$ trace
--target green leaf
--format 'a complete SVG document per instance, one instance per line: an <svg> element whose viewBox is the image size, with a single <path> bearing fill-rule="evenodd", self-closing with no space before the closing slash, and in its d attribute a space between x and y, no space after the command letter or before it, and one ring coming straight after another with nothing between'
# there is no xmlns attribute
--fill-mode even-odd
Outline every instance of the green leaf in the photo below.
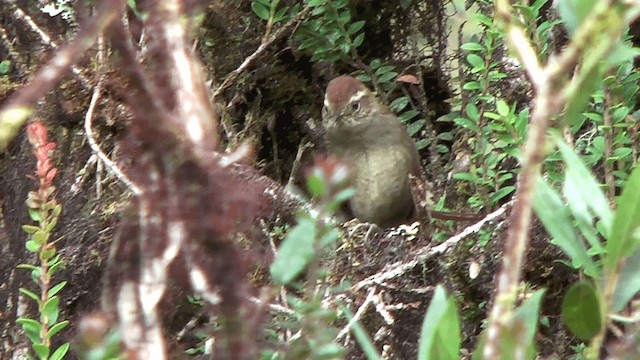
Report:
<svg viewBox="0 0 640 360"><path fill-rule="evenodd" d="M385 73L378 78L378 81L381 83L385 83L390 81L398 76L398 73L394 71L390 71L390 72Z"/></svg>
<svg viewBox="0 0 640 360"><path fill-rule="evenodd" d="M307 6L312 7L317 7L322 5L322 6L326 5L327 0L310 0Z"/></svg>
<svg viewBox="0 0 640 360"><path fill-rule="evenodd" d="M525 329L527 342L533 343L538 321L538 317L540 306L545 290L537 290L527 298L527 300L516 310L515 319L521 323ZM522 337L520 340L524 340Z"/></svg>
<svg viewBox="0 0 640 360"><path fill-rule="evenodd" d="M56 218L60 216L62 210L62 206L59 204L58 204L53 208L52 215L52 216Z"/></svg>
<svg viewBox="0 0 640 360"><path fill-rule="evenodd" d="M595 288L589 282L579 282L572 285L565 296L562 303L562 316L569 329L580 339L584 341L588 341L599 332L602 326L602 318L600 309L599 298Z"/></svg>
<svg viewBox="0 0 640 360"><path fill-rule="evenodd" d="M31 271L38 270L39 272L40 268L35 266L31 264L20 264L16 266L16 268L20 269L33 270Z"/></svg>
<svg viewBox="0 0 640 360"><path fill-rule="evenodd" d="M26 318L20 318L15 321L21 325L25 333L32 343L38 343L41 341L40 336L41 328L41 324L35 320Z"/></svg>
<svg viewBox="0 0 640 360"><path fill-rule="evenodd" d="M393 65L386 65L379 67L376 71L376 75L380 76L395 70L395 66Z"/></svg>
<svg viewBox="0 0 640 360"><path fill-rule="evenodd" d="M475 54L469 54L466 59L468 63L472 66L475 71L477 71L481 70L485 68L484 60L479 56Z"/></svg>
<svg viewBox="0 0 640 360"><path fill-rule="evenodd" d="M476 123L471 120L467 118L458 117L453 120L454 123L459 126L475 132L479 130L479 129Z"/></svg>
<svg viewBox="0 0 640 360"><path fill-rule="evenodd" d="M360 33L359 36L358 34L354 40L353 39L352 46L355 48L357 48L363 43L365 35L363 34L365 33Z"/></svg>
<svg viewBox="0 0 640 360"><path fill-rule="evenodd" d="M424 126L426 124L426 120L424 119L418 119L412 123L408 126L407 127L407 131L409 135L409 136L413 136L419 132Z"/></svg>
<svg viewBox="0 0 640 360"><path fill-rule="evenodd" d="M63 281L58 284L52 287L48 292L47 296L50 298L56 295L59 291L63 289L67 282L68 281Z"/></svg>
<svg viewBox="0 0 640 360"><path fill-rule="evenodd" d="M374 70L378 69L381 65L381 60L379 59L375 59L371 61L370 66L372 70Z"/></svg>
<svg viewBox="0 0 640 360"><path fill-rule="evenodd" d="M479 82L475 81L468 81L470 82L466 82L463 86L463 89L470 91L483 89Z"/></svg>
<svg viewBox="0 0 640 360"><path fill-rule="evenodd" d="M45 243L47 241L48 235L44 230L37 230L32 236L32 240L41 245Z"/></svg>
<svg viewBox="0 0 640 360"><path fill-rule="evenodd" d="M351 24L347 30L347 32L349 35L353 35L355 34L363 28L366 22L367 21L361 20L363 21L357 21Z"/></svg>
<svg viewBox="0 0 640 360"><path fill-rule="evenodd" d="M533 202L535 212L553 239L553 243L560 247L565 254L570 258L575 267L584 269L585 273L593 278L597 278L600 276L598 268L596 267L583 244L578 238L574 230L569 210L565 205L557 192L540 177L538 177L536 189Z"/></svg>
<svg viewBox="0 0 640 360"><path fill-rule="evenodd" d="M300 274L314 255L314 242L317 235L317 228L314 220L306 216L302 216L299 220L298 224L287 234L278 251L275 259L270 268L270 273L274 281L279 284L287 284Z"/></svg>
<svg viewBox="0 0 640 360"><path fill-rule="evenodd" d="M40 302L40 298L38 295L31 291L24 288L19 288L19 292L29 297L34 300L39 304Z"/></svg>
<svg viewBox="0 0 640 360"><path fill-rule="evenodd" d="M515 186L509 185L504 187L503 187L491 195L490 200L492 203L496 203L513 192L514 192L515 188Z"/></svg>
<svg viewBox="0 0 640 360"><path fill-rule="evenodd" d="M447 299L444 289L441 285L437 285L434 294L424 319L421 330L418 353L418 359L424 360L437 359L460 359L460 327L454 302L452 298Z"/></svg>
<svg viewBox="0 0 640 360"><path fill-rule="evenodd" d="M22 225L22 227L23 231L29 234L32 234L41 229L37 226L29 225Z"/></svg>
<svg viewBox="0 0 640 360"><path fill-rule="evenodd" d="M484 49L482 45L478 43L473 42L469 42L460 46L461 49L467 51L480 51Z"/></svg>
<svg viewBox="0 0 640 360"><path fill-rule="evenodd" d="M5 59L0 62L0 75L4 75L8 74L11 68L11 61Z"/></svg>
<svg viewBox="0 0 640 360"><path fill-rule="evenodd" d="M475 104L470 103L466 105L465 111L466 109L466 114L469 118L471 120L476 123L479 121L480 116L479 111Z"/></svg>
<svg viewBox="0 0 640 360"><path fill-rule="evenodd" d="M408 96L403 96L394 100L389 106L391 110L397 113L401 111L409 104L409 100L410 100Z"/></svg>
<svg viewBox="0 0 640 360"><path fill-rule="evenodd" d="M307 177L307 188L309 192L313 198L322 198L326 195L326 191L327 191L325 182L326 180L322 178L318 174L313 173Z"/></svg>
<svg viewBox="0 0 640 360"><path fill-rule="evenodd" d="M556 142L567 166L565 184L565 193L567 188L572 188L568 191L577 192L577 194L572 195L575 201L581 201L586 204L603 223L606 235L610 233L613 217L608 201L598 184L593 176L576 153L564 143L564 142L558 135Z"/></svg>
<svg viewBox="0 0 640 360"><path fill-rule="evenodd" d="M69 325L69 321L65 320L53 325L52 325L50 329L49 330L48 335L50 338L54 336L59 332L65 328Z"/></svg>
<svg viewBox="0 0 640 360"><path fill-rule="evenodd" d="M34 221L39 222L42 220L39 209L30 208L28 211L30 218Z"/></svg>
<svg viewBox="0 0 640 360"><path fill-rule="evenodd" d="M406 123L413 118L418 115L418 112L416 110L412 109L406 111L399 116L400 121L404 124Z"/></svg>
<svg viewBox="0 0 640 360"><path fill-rule="evenodd" d="M637 248L629 258L625 261L619 276L615 293L614 294L612 304L612 311L617 312L622 311L627 304L629 300L633 298L640 290L640 248Z"/></svg>
<svg viewBox="0 0 640 360"><path fill-rule="evenodd" d="M273 21L275 22L273 23L277 23L283 20L285 17L289 8L290 7L285 6L280 9L275 13Z"/></svg>
<svg viewBox="0 0 640 360"><path fill-rule="evenodd" d="M48 324L52 324L56 323L59 313L59 297L52 297L46 301L42 308L41 316L45 316L48 320Z"/></svg>
<svg viewBox="0 0 640 360"><path fill-rule="evenodd" d="M591 11L596 0L564 0L562 1L555 1L554 4L555 4L561 19L571 36L575 31L586 18Z"/></svg>
<svg viewBox="0 0 640 360"><path fill-rule="evenodd" d="M636 251L640 238L637 231L640 227L640 190L640 166L637 166L630 176L618 201L617 209L613 221L613 225L608 237L606 247L607 256L605 262L605 269L610 273L617 271L623 260L628 256Z"/></svg>
<svg viewBox="0 0 640 360"><path fill-rule="evenodd" d="M61 360L67 353L69 349L70 345L69 343L66 343L62 345L50 356L49 360Z"/></svg>
<svg viewBox="0 0 640 360"><path fill-rule="evenodd" d="M269 9L262 4L256 1L252 2L251 7L254 13L260 18L265 21L269 20L270 14L270 13Z"/></svg>
<svg viewBox="0 0 640 360"><path fill-rule="evenodd" d="M507 117L508 116L510 112L510 108L509 105L503 100L501 99L497 101L496 108L497 110L499 115L503 117Z"/></svg>
<svg viewBox="0 0 640 360"><path fill-rule="evenodd" d="M41 343L36 343L32 346L34 350L34 351L38 356L41 359L48 359L50 352L50 347Z"/></svg>
<svg viewBox="0 0 640 360"><path fill-rule="evenodd" d="M591 96L596 89L602 78L602 66L594 66L586 71L579 71L578 75L568 88L565 95L568 100L564 112L564 124L570 126L579 121L582 112L588 103Z"/></svg>
<svg viewBox="0 0 640 360"><path fill-rule="evenodd" d="M25 246L28 251L33 252L39 252L41 245L36 242L32 240L28 240L25 242Z"/></svg>

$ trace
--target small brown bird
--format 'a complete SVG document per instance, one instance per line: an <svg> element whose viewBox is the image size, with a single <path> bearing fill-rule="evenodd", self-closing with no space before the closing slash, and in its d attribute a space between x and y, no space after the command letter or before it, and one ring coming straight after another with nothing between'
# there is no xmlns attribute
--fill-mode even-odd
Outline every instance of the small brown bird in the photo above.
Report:
<svg viewBox="0 0 640 360"><path fill-rule="evenodd" d="M340 76L330 81L326 90L323 111L323 125L326 130L329 152L350 165L353 175L352 187L356 190L349 203L352 213L360 220L376 224L382 227L397 225L408 218L414 211L415 206L412 194L409 173L421 179L420 158L413 141L400 121L387 107L383 105L365 85L351 76ZM482 218L474 214L455 214L430 211L431 216L447 220L478 220Z"/></svg>
<svg viewBox="0 0 640 360"><path fill-rule="evenodd" d="M350 76L340 76L330 81L326 90L323 112L323 124L326 130L329 150L332 154L346 162L352 166L354 194L349 205L354 215L361 220L384 226L395 225L408 218L413 211L414 206L408 174L420 175L420 167L419 156L414 143L401 122L388 108L379 102L371 91L358 80Z"/></svg>

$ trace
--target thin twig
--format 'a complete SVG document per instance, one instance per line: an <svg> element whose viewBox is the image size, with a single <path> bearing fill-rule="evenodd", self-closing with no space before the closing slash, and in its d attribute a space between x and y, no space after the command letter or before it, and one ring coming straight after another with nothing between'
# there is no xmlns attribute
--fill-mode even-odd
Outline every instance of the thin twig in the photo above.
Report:
<svg viewBox="0 0 640 360"><path fill-rule="evenodd" d="M246 58L238 68L229 73L222 83L214 93L212 97L215 98L217 97L232 84L241 73L248 69L248 67L262 55L267 48L277 40L289 33L289 32L297 23L301 21L309 14L312 9L311 7L307 6L300 11L293 19L283 26L277 31L267 40L262 42L258 48L251 55Z"/></svg>
<svg viewBox="0 0 640 360"><path fill-rule="evenodd" d="M42 28L37 25L33 19L20 8L14 0L4 0L4 2L9 4L14 7L14 14L16 18L20 19L35 33L39 36L43 44L53 49L59 49L59 46L56 41L51 38ZM72 64L71 69L73 74L81 83L86 90L90 90L92 88L91 81L83 74L79 68Z"/></svg>

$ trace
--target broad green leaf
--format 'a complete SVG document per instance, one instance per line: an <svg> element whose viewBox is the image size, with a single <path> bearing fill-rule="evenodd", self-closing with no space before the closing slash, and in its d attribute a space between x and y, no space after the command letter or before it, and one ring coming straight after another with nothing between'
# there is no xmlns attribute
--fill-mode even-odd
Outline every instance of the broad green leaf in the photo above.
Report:
<svg viewBox="0 0 640 360"><path fill-rule="evenodd" d="M569 257L574 265L583 269L587 275L595 278L599 278L599 271L588 254L584 245L578 238L574 230L569 210L565 205L557 192L540 177L538 177L536 189L533 203L535 212L553 239L553 243L560 247L565 254Z"/></svg>
<svg viewBox="0 0 640 360"><path fill-rule="evenodd" d="M315 221L311 218L306 216L300 218L298 224L287 234L278 251L275 259L270 268L270 273L274 281L279 284L286 284L290 282L301 273L314 255L314 242L317 232Z"/></svg>
<svg viewBox="0 0 640 360"><path fill-rule="evenodd" d="M481 57L477 55L472 53L467 56L467 62L475 69L484 69L485 66L484 61Z"/></svg>
<svg viewBox="0 0 640 360"><path fill-rule="evenodd" d="M608 237L606 246L607 256L605 262L605 269L610 273L618 270L624 258L637 250L640 239L638 235L638 230L640 226L640 186L640 166L637 166L631 174L619 199L616 213L613 221L613 225Z"/></svg>
<svg viewBox="0 0 640 360"><path fill-rule="evenodd" d="M60 360L64 358L64 357L67 353L69 349L70 345L69 343L66 343L62 345L50 356L49 360Z"/></svg>
<svg viewBox="0 0 640 360"><path fill-rule="evenodd" d="M47 317L48 325L56 323L59 313L59 297L52 297L46 301L42 308L42 314L40 315Z"/></svg>
<svg viewBox="0 0 640 360"><path fill-rule="evenodd" d="M44 244L48 237L47 235L49 235L43 230L37 230L32 236L32 240L41 245Z"/></svg>
<svg viewBox="0 0 640 360"><path fill-rule="evenodd" d="M50 352L50 347L41 343L34 343L33 346L34 351L38 356L41 359L48 359Z"/></svg>
<svg viewBox="0 0 640 360"><path fill-rule="evenodd" d="M260 18L265 21L269 20L270 14L270 10L258 1L254 1L253 3L252 1L251 7L254 13Z"/></svg>
<svg viewBox="0 0 640 360"><path fill-rule="evenodd" d="M394 100L389 106L391 110L397 113L397 112L401 111L409 104L409 100L410 100L408 96L403 96Z"/></svg>
<svg viewBox="0 0 640 360"><path fill-rule="evenodd" d="M588 341L599 332L602 326L602 319L598 294L596 293L596 289L589 282L579 282L572 285L565 296L562 303L562 316L569 329L580 339L584 341Z"/></svg>
<svg viewBox="0 0 640 360"><path fill-rule="evenodd" d="M48 292L47 296L50 298L56 295L59 291L63 289L67 282L68 281L63 281L58 284L52 287Z"/></svg>
<svg viewBox="0 0 640 360"><path fill-rule="evenodd" d="M362 21L357 21L351 24L347 30L347 32L349 35L353 35L355 34L363 28L366 22L365 20L360 20Z"/></svg>
<svg viewBox="0 0 640 360"><path fill-rule="evenodd" d="M527 298L527 300L516 310L515 315L516 321L520 321L526 332L526 338L528 343L533 344L538 322L538 315L540 310L540 306L545 290L537 290ZM524 339L519 337L520 341Z"/></svg>
<svg viewBox="0 0 640 360"><path fill-rule="evenodd" d="M538 323L538 316L540 305L544 290L538 290L529 296L529 297L515 312L513 317L509 323L503 337L500 342L501 350L504 359L509 359L516 358L516 354L525 351L525 359L534 360L536 353L536 348L534 338Z"/></svg>
<svg viewBox="0 0 640 360"><path fill-rule="evenodd" d="M28 240L25 242L25 246L27 250L34 253L39 251L41 246L40 244L35 241L31 240Z"/></svg>
<svg viewBox="0 0 640 360"><path fill-rule="evenodd" d="M576 122L580 121L581 113L585 108L591 96L596 89L602 78L602 66L594 66L586 71L580 71L579 74L568 88L565 95L568 100L564 112L564 124L568 126L573 126Z"/></svg>
<svg viewBox="0 0 640 360"><path fill-rule="evenodd" d="M484 49L482 45L474 42L468 42L470 43L466 43L460 46L461 49L467 51L480 51Z"/></svg>
<svg viewBox="0 0 640 360"><path fill-rule="evenodd" d="M554 3L563 22L569 33L571 36L589 14L593 7L595 0L556 0Z"/></svg>
<svg viewBox="0 0 640 360"><path fill-rule="evenodd" d="M595 215L602 221L606 234L610 233L613 217L609 203L606 197L593 176L576 153L566 145L560 137L557 137L557 144L567 167L566 174L565 187L571 187L577 194L572 198L576 201L583 201Z"/></svg>
<svg viewBox="0 0 640 360"><path fill-rule="evenodd" d="M65 328L69 325L69 321L65 320L66 321L62 321L51 326L48 333L49 337L52 337Z"/></svg>
<svg viewBox="0 0 640 360"><path fill-rule="evenodd" d="M32 343L36 343L40 342L41 324L33 319L24 318L20 318L15 321L22 326L25 333L29 338Z"/></svg>
<svg viewBox="0 0 640 360"><path fill-rule="evenodd" d="M38 295L31 291L24 288L19 288L19 292L29 297L34 300L39 304L40 302L40 298Z"/></svg>
<svg viewBox="0 0 640 360"><path fill-rule="evenodd" d="M433 297L429 306L422 325L418 353L418 359L422 360L441 359L459 359L460 343L460 328L457 313L453 299L448 299L442 286L438 285L435 290Z"/></svg>
<svg viewBox="0 0 640 360"><path fill-rule="evenodd" d="M632 255L625 261L621 271L613 298L612 307L612 312L619 312L626 306L628 301L636 295L640 289L640 248L636 248Z"/></svg>

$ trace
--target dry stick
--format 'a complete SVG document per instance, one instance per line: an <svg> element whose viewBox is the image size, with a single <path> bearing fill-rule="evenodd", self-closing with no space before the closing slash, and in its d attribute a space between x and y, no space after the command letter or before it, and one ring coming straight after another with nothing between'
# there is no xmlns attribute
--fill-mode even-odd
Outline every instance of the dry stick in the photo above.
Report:
<svg viewBox="0 0 640 360"><path fill-rule="evenodd" d="M503 328L510 319L511 310L515 299L529 233L532 214L532 200L535 187L535 180L539 171L546 132L551 116L556 113L562 103L556 89L552 87L552 79L548 70L541 67L536 53L522 29L511 23L511 5L507 0L497 2L496 13L507 26L507 40L514 47L520 61L524 66L528 73L536 91L531 119L531 124L523 154L522 171L519 177L511 223L507 232L507 236L501 269L498 276L496 296L490 314L486 340L483 356L487 359L497 359L501 358L499 345Z"/></svg>
<svg viewBox="0 0 640 360"><path fill-rule="evenodd" d="M84 125L86 137L92 150L96 153L100 160L103 161L106 166L112 173L117 178L121 181L136 195L140 195L143 191L121 171L117 164L112 161L102 150L95 139L92 127L93 114L97 103L99 99L102 88L102 84L104 77L102 74L97 85L94 89L92 97L87 111L85 115L85 120Z"/></svg>
<svg viewBox="0 0 640 360"><path fill-rule="evenodd" d="M460 233L452 237L435 247L425 247L417 251L416 255L411 260L404 262L397 262L386 266L380 272L360 281L351 287L350 291L357 291L377 285L384 285L384 282L401 276L427 260L435 256L443 253L468 236L477 232L486 224L501 217L511 205L511 201L503 205L495 211L489 214L484 218L478 222L466 228Z"/></svg>
<svg viewBox="0 0 640 360"><path fill-rule="evenodd" d="M81 58L94 43L96 39L118 16L124 8L123 0L104 0L93 19L81 28L73 42L57 51L54 55L33 78L32 81L11 96L4 107L0 109L0 152L4 149L15 135L32 111L34 104L54 87L63 77L68 69Z"/></svg>
<svg viewBox="0 0 640 360"><path fill-rule="evenodd" d="M32 18L28 15L16 4L15 0L5 0L4 2L12 5L15 9L14 13L18 19L22 20L27 24L30 29L38 35L43 43L53 49L58 49L59 45L43 30L34 22ZM74 64L71 67L72 72L77 79L82 83L83 87L87 90L91 89L91 83L83 73Z"/></svg>
<svg viewBox="0 0 640 360"><path fill-rule="evenodd" d="M358 309L352 318L347 324L339 333L336 338L336 340L339 340L347 334L351 328L360 318L368 307L373 301L375 295L376 289L375 287L371 287L365 300L362 304Z"/></svg>
<svg viewBox="0 0 640 360"><path fill-rule="evenodd" d="M248 69L248 68L271 44L285 35L299 22L309 14L312 8L307 6L298 13L295 18L290 21L273 34L268 40L262 42L258 48L250 56L246 58L240 66L229 74L214 93L212 98L215 98L221 94L224 90L230 86L241 73Z"/></svg>

